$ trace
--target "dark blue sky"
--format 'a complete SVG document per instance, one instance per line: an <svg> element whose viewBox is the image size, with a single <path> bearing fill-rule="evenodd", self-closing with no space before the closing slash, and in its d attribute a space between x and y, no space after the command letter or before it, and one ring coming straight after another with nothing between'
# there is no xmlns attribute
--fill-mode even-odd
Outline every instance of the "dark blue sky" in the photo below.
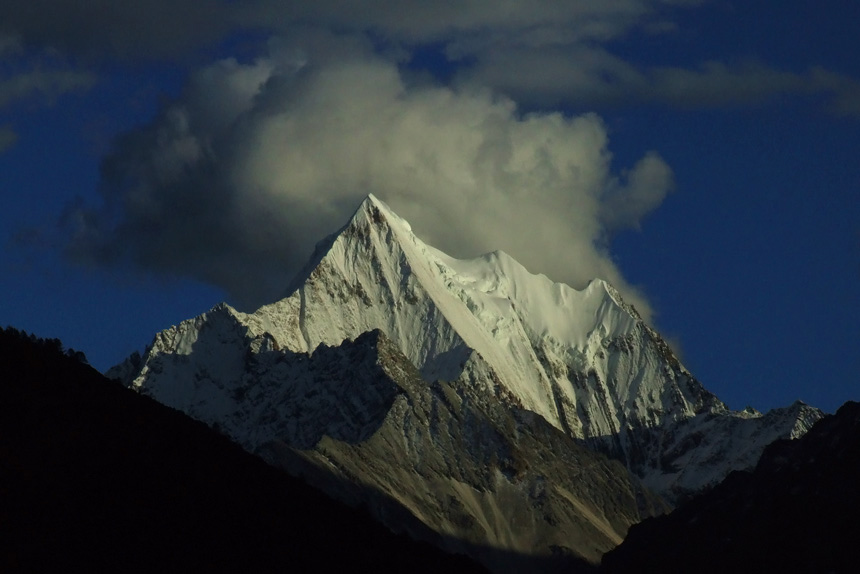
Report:
<svg viewBox="0 0 860 574"><path fill-rule="evenodd" d="M856 9L846 2L664 2L640 0L597 7L579 2L528 5L503 14L479 1L448 9L401 2L399 13L383 2L364 3L362 9L262 0L241 6L212 2L154 2L147 16L125 17L96 3L53 2L53 10L33 11L14 1L0 9L0 183L7 204L0 214L3 248L0 260L0 322L62 340L103 370L146 345L156 331L206 310L219 301L256 302L281 285L315 240L334 229L365 192L376 193L404 215L427 241L469 255L500 246L531 268L574 283L583 275L608 273L653 311L653 322L680 350L686 366L731 407L768 409L800 399L833 412L844 400L860 398L860 161L860 60L855 45ZM563 149L549 166L564 173L565 154L592 179L537 170L510 159ZM471 230L445 207L461 194L476 213ZM455 159L475 151L461 142L477 133L483 143L470 164L464 160L462 190ZM283 142L285 172L270 182L264 169L282 169L270 141ZM533 194L525 205L513 180ZM499 170L485 182L485 159ZM528 239L537 225L548 230L543 238ZM480 155L495 146L514 155ZM601 157L589 156L588 145L604 147ZM313 202L303 196L302 181L314 194ZM634 169L647 156L653 169ZM570 123L552 123L556 111ZM372 150L388 137L386 152ZM517 228L517 213L531 214ZM461 133L472 117L482 120ZM228 127L218 118L235 117Z"/></svg>

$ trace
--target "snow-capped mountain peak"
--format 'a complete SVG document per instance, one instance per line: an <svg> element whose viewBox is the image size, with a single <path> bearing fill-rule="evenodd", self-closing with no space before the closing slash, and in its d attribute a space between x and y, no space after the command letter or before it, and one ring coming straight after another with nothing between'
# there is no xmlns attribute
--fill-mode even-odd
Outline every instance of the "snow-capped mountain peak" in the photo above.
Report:
<svg viewBox="0 0 860 574"><path fill-rule="evenodd" d="M130 385L196 417L221 426L252 451L277 438L296 445L305 415L294 415L292 424L258 423L287 413L312 413L321 408L336 408L333 400L300 401L309 388L303 369L320 364L310 359L323 349L334 349L375 329L412 364L428 386L443 384L461 400L487 402L536 415L573 440L621 461L631 471L671 501L719 481L731 470L749 467L770 440L801 434L821 413L808 407L772 414L732 412L683 367L665 342L608 283L596 278L581 291L532 273L501 250L466 260L453 258L419 240L408 223L373 195L366 197L346 226L319 243L315 252L282 299L246 315L225 305L160 333L144 357L113 371ZM289 409L259 414L265 401L289 402ZM363 398L337 395L342 400L359 405ZM332 394L328 382L315 392Z"/></svg>
<svg viewBox="0 0 860 574"><path fill-rule="evenodd" d="M531 273L504 252L494 252L469 260L456 260L417 239L409 224L374 196L368 196L346 226L320 244L311 264L294 283L296 289L285 299L255 313L278 340L284 338L288 347L309 351L322 343L333 345L376 327L395 340L427 379L458 380L471 360L487 363L495 375L483 381L497 380L506 392L512 393L521 403L561 429L564 424L558 406L558 391L535 349L536 345L565 363L587 363L587 356L599 351L606 341L632 335L640 318L622 304L616 291L599 279L580 291ZM566 389L567 397L574 402L573 389ZM610 430L602 427L595 434Z"/></svg>

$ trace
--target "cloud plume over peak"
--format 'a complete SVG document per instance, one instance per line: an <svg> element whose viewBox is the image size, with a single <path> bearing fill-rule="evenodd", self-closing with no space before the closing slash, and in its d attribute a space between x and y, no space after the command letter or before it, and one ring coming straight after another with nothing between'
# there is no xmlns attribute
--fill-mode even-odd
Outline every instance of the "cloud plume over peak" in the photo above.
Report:
<svg viewBox="0 0 860 574"><path fill-rule="evenodd" d="M374 193L411 222L418 236L455 256L467 257L502 248L534 271L579 287L595 276L612 281L647 316L649 305L623 278L605 250L609 233L634 226L660 203L671 186L672 172L657 154L649 151L624 177L611 173L606 129L597 115L567 117L557 113L519 114L514 102L485 90L459 91L444 86L406 83L396 65L367 51L349 50L349 58L335 48L320 59L275 43L269 56L247 64L225 59L195 73L179 99L166 106L152 124L123 136L103 164L102 205L70 208L67 218L69 255L108 266L128 261L151 272L187 275L225 288L238 304L251 308L281 294L291 276L309 256L316 241L341 226L366 194Z"/></svg>

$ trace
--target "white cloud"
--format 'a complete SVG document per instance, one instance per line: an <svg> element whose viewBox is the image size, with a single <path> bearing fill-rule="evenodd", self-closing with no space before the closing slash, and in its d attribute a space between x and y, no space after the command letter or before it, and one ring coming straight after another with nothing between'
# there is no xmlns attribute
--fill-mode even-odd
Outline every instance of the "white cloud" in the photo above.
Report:
<svg viewBox="0 0 860 574"><path fill-rule="evenodd" d="M342 225L363 197L371 191L412 222L417 235L455 256L473 256L496 248L508 252L532 270L579 287L595 276L612 281L646 316L650 310L644 298L625 281L605 250L608 231L634 226L661 202L671 184L671 171L655 153L649 153L624 177L611 174L607 132L598 116L565 117L556 113L519 116L514 103L485 90L461 91L434 85L407 86L395 65L351 45L349 58L331 41L321 57L276 44L271 56L247 65L226 59L196 74L180 100L168 106L151 126L125 136L104 164L104 206L71 209L71 254L107 264L128 260L153 271L188 275L225 287L241 305L254 306L278 295L321 237Z"/></svg>
<svg viewBox="0 0 860 574"><path fill-rule="evenodd" d="M15 144L17 140L18 136L14 130L7 126L0 126L0 153L4 152Z"/></svg>
<svg viewBox="0 0 860 574"><path fill-rule="evenodd" d="M31 69L0 79L0 107L7 105L12 102L32 95L37 94L50 101L64 92L85 90L91 87L95 80L94 76L90 73L82 71L58 69Z"/></svg>
<svg viewBox="0 0 860 574"><path fill-rule="evenodd" d="M20 39L17 35L8 33L0 33L0 56L7 56L21 51Z"/></svg>
<svg viewBox="0 0 860 574"><path fill-rule="evenodd" d="M530 45L589 40L603 41L621 35L642 21L658 17L666 8L678 3L659 0L535 0L531 2L487 0L471 0L426 2L422 0L371 0L363 2L343 2L339 0L318 0L314 2L296 2L281 0L262 0L242 7L242 18L246 21L269 26L283 24L290 26L297 22L311 23L328 28L355 31L375 30L396 41L411 43L457 40L473 45L475 41L485 45L502 40Z"/></svg>
<svg viewBox="0 0 860 574"><path fill-rule="evenodd" d="M655 152L648 152L624 177L624 184L610 186L601 203L601 220L609 233L629 228L639 230L642 219L659 206L674 186L672 170Z"/></svg>
<svg viewBox="0 0 860 574"><path fill-rule="evenodd" d="M642 66L618 57L601 46L590 44L572 44L565 46L526 47L509 45L496 46L473 55L473 63L458 70L458 83L486 86L506 94L519 101L544 106L566 105L587 109L603 109L643 102L690 109L758 105L783 94L804 95L816 94L831 99L834 113L845 115L860 115L860 81L816 67L803 72L778 69L754 60L729 65L719 61L706 61L694 67L668 66Z"/></svg>
<svg viewBox="0 0 860 574"><path fill-rule="evenodd" d="M14 36L25 49L39 51L46 48L59 51L67 55L84 56L97 59L114 57L134 59L167 58L174 59L202 46L215 42L237 28L238 10L241 4L223 0L150 0L146 2L117 2L113 0L4 0L0 5L0 35Z"/></svg>
<svg viewBox="0 0 860 574"><path fill-rule="evenodd" d="M643 22L662 22L662 14L686 3L661 0L559 0L509 1L471 0L427 2L423 0L373 0L346 2L342 0L248 0L241 2L226 0L154 0L144 3L118 3L111 0L6 0L0 6L0 35L20 37L22 45L55 48L67 53L92 57L147 58L174 59L214 43L235 31L245 29L284 33L302 25L354 32L376 32L379 36L395 43L455 42L473 44L476 39L483 45L503 40L530 45L578 41L603 41L617 37Z"/></svg>
<svg viewBox="0 0 860 574"><path fill-rule="evenodd" d="M50 103L61 94L73 91L83 91L88 89L95 83L95 76L89 71L72 69L62 59L48 52L27 55L18 34L4 33L0 29L0 58L2 62L0 69L0 108L22 99L36 96ZM9 143L9 133L8 128L5 133L5 142Z"/></svg>
<svg viewBox="0 0 860 574"><path fill-rule="evenodd" d="M0 110L22 100L33 99L52 104L60 95L70 92L78 92L88 90L95 82L95 76L90 72L70 69L54 59L44 55L34 58L23 57L23 49L18 36L0 33L0 94ZM13 125L0 125L0 153L4 153L18 142L18 133Z"/></svg>
<svg viewBox="0 0 860 574"><path fill-rule="evenodd" d="M234 3L228 0L155 0L145 3L118 3L105 0L9 0L0 4L0 49L34 50L57 49L63 54L92 59L134 60L157 59L183 62L238 31L270 32L291 37L314 28L370 35L392 53L407 60L416 46L436 45L448 55L449 65L461 68L458 78L505 94L522 104L548 106L564 105L594 110L632 102L647 102L691 108L756 104L782 94L817 94L831 99L834 113L859 116L858 81L830 70L782 70L763 63L692 62L682 54L671 63L640 61L636 56L620 57L611 51L613 41L645 35L679 33L678 15L696 10L702 13L705 0L570 0L502 1L476 0L428 2L421 0L345 2L341 0L253 0Z"/></svg>
<svg viewBox="0 0 860 574"><path fill-rule="evenodd" d="M832 94L831 111L838 116L856 118L860 119L860 83L857 79L825 70L821 68L813 68L810 72L810 80L807 84L810 91L828 91Z"/></svg>

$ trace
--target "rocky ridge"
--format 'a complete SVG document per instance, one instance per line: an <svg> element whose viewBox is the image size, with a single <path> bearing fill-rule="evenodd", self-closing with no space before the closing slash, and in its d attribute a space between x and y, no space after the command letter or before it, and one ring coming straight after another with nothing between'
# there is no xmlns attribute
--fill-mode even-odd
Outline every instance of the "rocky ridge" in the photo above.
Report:
<svg viewBox="0 0 860 574"><path fill-rule="evenodd" d="M833 415L825 417L800 439L776 441L766 448L754 470L735 472L715 488L666 516L646 521L633 527L624 543L603 557L602 572L619 573L651 571L742 572L765 572L847 573L856 571L856 542L860 537L860 523L856 520L860 504L860 403L848 402Z"/></svg>
<svg viewBox="0 0 860 574"><path fill-rule="evenodd" d="M544 472L544 484L570 485L564 474L578 475L582 464L574 460L552 472L539 460L540 440L523 449L524 435L538 433L554 445L551 456L563 460L577 445L611 457L672 503L719 482L732 470L752 467L765 445L776 439L801 436L822 413L801 403L763 415L753 411L730 411L679 363L669 347L607 283L597 279L580 291L531 273L501 251L466 261L454 259L418 240L407 223L371 195L342 230L323 240L284 298L247 315L221 303L209 312L159 333L143 356L132 357L109 373L139 391L222 429L243 446L278 463L277 453L302 451L304 460L381 488L399 500L406 499L410 512L435 529L497 545L546 553L563 544L538 532L557 519L529 515L530 533L514 539L493 504L517 489L524 509L536 502L524 494ZM572 496L581 507L577 519L604 533L572 550L590 560L617 542L627 525L660 508L633 480L612 471L623 493L636 503L609 511L596 502L603 495ZM403 358L387 362L402 366L397 376L378 376L381 355ZM468 509L459 526L450 523L451 503ZM376 354L358 356L372 330ZM517 468L534 468L534 477L524 481ZM427 481L429 476L448 477L448 486ZM493 492L490 505L474 493ZM488 435L474 429L496 428Z"/></svg>

